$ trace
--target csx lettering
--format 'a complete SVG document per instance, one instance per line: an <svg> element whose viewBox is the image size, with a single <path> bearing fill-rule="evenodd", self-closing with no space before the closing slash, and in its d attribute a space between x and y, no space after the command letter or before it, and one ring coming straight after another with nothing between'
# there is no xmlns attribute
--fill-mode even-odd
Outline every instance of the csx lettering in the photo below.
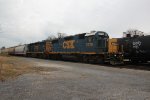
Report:
<svg viewBox="0 0 150 100"><path fill-rule="evenodd" d="M63 44L63 48L66 49L71 49L75 48L74 45L75 40L70 40L68 41L64 41Z"/></svg>

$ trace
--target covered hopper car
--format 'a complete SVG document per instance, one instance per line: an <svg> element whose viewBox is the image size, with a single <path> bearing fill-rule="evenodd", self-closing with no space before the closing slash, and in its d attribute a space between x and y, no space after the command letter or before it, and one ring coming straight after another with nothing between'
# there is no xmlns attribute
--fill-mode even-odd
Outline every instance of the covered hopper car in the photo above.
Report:
<svg viewBox="0 0 150 100"><path fill-rule="evenodd" d="M28 46L27 44L23 44L25 45L20 45L15 47L15 50L14 55L22 56L26 56L26 53L28 49L27 45Z"/></svg>
<svg viewBox="0 0 150 100"><path fill-rule="evenodd" d="M8 48L4 48L6 49L1 49L1 54L8 54Z"/></svg>
<svg viewBox="0 0 150 100"><path fill-rule="evenodd" d="M9 48L8 49L8 54L10 55L14 55L15 53L15 47L11 47Z"/></svg>

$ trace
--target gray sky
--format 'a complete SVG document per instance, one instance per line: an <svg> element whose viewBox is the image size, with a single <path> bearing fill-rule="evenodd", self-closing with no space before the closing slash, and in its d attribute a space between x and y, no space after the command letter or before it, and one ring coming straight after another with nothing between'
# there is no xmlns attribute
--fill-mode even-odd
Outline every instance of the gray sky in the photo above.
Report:
<svg viewBox="0 0 150 100"><path fill-rule="evenodd" d="M69 34L67 35L91 31L92 30L106 31L112 37L122 37L122 32L128 29L133 28L138 29L145 32L150 32L150 0L0 0L0 46L6 46L6 47L15 45L33 42L36 41L40 41L47 38L51 34L55 35L55 33L59 32L63 32Z"/></svg>

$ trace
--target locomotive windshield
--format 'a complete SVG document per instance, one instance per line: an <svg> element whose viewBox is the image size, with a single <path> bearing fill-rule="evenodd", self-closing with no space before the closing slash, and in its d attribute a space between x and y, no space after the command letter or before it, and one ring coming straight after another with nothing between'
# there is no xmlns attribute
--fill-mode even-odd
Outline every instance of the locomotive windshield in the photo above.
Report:
<svg viewBox="0 0 150 100"><path fill-rule="evenodd" d="M99 32L98 35L105 35L105 33L103 32Z"/></svg>
<svg viewBox="0 0 150 100"><path fill-rule="evenodd" d="M109 37L107 33L102 31L98 31L100 32L97 32L97 47L100 48L105 48L106 47L106 43L107 39L105 39Z"/></svg>
<svg viewBox="0 0 150 100"><path fill-rule="evenodd" d="M102 31L99 31L98 33L97 31L97 35L101 37L109 37L107 33Z"/></svg>

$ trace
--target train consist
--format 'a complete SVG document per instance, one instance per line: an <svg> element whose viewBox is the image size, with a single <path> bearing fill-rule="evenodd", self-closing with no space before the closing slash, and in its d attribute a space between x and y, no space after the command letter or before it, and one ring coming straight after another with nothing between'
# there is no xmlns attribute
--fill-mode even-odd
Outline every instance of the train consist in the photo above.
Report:
<svg viewBox="0 0 150 100"><path fill-rule="evenodd" d="M42 58L55 59L60 59L58 60L64 59L75 60L83 62L102 63L108 62L113 65L118 64L123 64L125 59L127 59L132 62L146 62L150 60L150 46L148 42L150 43L150 35L146 36L134 34L126 34L126 36L122 38L114 38L110 39L107 33L102 31L93 31L89 33L84 33L71 36L66 36L68 37L54 39L50 41L51 40L46 40L39 42L12 47L1 50L1 53L7 53L10 55L14 55L32 57Z"/></svg>

